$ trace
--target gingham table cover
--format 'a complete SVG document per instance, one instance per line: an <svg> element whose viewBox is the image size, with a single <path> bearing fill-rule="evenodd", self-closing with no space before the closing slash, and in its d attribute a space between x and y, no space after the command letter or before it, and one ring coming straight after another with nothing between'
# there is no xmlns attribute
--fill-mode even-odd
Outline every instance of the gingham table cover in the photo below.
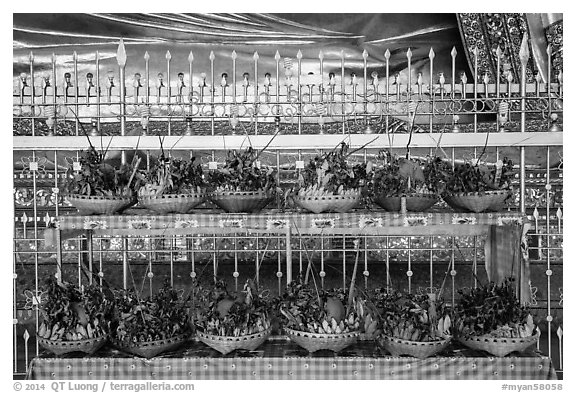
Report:
<svg viewBox="0 0 576 393"><path fill-rule="evenodd" d="M293 344L284 340L273 340L267 342L256 351L234 353L224 356L200 343L189 343L187 349L148 360L123 354L107 347L94 357L64 357L56 358L44 355L32 360L28 379L133 380L224 380L228 379L249 380L329 380L381 380L385 379L412 380L416 379L425 380L491 380L495 379L540 380L557 379L550 359L530 352L517 357L496 358L483 356L478 352L465 349L448 350L445 356L439 356L421 360L415 358L386 356L371 342L359 343L337 355L329 351L323 351L310 354Z"/></svg>
<svg viewBox="0 0 576 393"><path fill-rule="evenodd" d="M283 233L289 227L293 232L308 233L318 233L377 234L389 232L390 228L408 228L415 233L424 231L430 227L443 227L446 233L455 233L471 226L485 226L522 225L527 222L524 215L515 212L481 213L429 212L407 214L365 211L349 213L305 214L290 212L272 212L265 214L237 214L215 213L159 215L138 214L105 216L80 216L74 215L60 216L54 224L62 231L90 230L107 235L145 234L158 230L173 234L203 234L234 233L256 231Z"/></svg>

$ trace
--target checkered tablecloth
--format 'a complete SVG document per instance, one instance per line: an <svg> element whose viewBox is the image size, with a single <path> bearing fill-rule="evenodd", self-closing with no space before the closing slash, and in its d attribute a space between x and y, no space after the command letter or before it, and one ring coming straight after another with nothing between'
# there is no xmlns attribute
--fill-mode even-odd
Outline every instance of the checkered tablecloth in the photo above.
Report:
<svg viewBox="0 0 576 393"><path fill-rule="evenodd" d="M270 212L265 214L237 214L215 213L161 215L146 215L78 216L74 215L60 216L55 224L62 231L92 230L103 235L149 234L153 231L169 234L204 234L261 232L284 233L288 227L295 233L312 234L320 233L329 234L364 234L369 235L390 234L391 230L402 234L402 229L407 230L412 234L467 234L466 231L478 227L512 225L523 225L526 221L524 215L513 212L491 213L462 213L444 212L412 213L406 214L379 212L332 213L324 214L303 214L291 212Z"/></svg>
<svg viewBox="0 0 576 393"><path fill-rule="evenodd" d="M237 352L224 356L200 343L192 343L176 352L148 360L129 356L107 346L93 357L55 357L44 355L32 360L29 379L53 379L148 380L224 380L228 379L249 380L328 380L381 380L386 379L419 380L491 380L495 379L536 380L557 379L551 360L529 352L517 357L496 358L483 356L481 353L453 346L438 356L423 360L407 357L393 357L385 355L371 342L361 342L337 354L330 351L321 351L311 354L292 343L279 339L268 341L256 351Z"/></svg>

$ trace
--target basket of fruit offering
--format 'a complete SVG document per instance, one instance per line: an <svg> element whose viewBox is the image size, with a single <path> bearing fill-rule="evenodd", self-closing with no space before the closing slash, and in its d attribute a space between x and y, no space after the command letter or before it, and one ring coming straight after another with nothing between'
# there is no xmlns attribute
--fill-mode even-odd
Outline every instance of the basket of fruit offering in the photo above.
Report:
<svg viewBox="0 0 576 393"><path fill-rule="evenodd" d="M38 344L56 355L60 355L73 352L94 353L108 341L108 322L112 307L112 302L106 298L101 290L94 286L87 286L83 292L71 284L57 281L53 276L47 280L45 296L40 306L42 318L37 334Z"/></svg>
<svg viewBox="0 0 576 393"><path fill-rule="evenodd" d="M186 303L180 298L179 294L166 283L157 293L145 299L141 299L134 291L130 290L117 291L115 295L115 316L111 331L111 342L122 351L145 358L151 358L163 353L177 349L190 337L191 330Z"/></svg>
<svg viewBox="0 0 576 393"><path fill-rule="evenodd" d="M474 289L459 289L460 299L455 308L455 321L456 333L458 341L472 349L485 351L495 356L502 357L514 352L521 352L536 343L539 337L537 333L535 324L528 308L521 305L516 296L513 280L510 278L498 285L492 282Z"/></svg>
<svg viewBox="0 0 576 393"><path fill-rule="evenodd" d="M143 186L139 189L138 194L139 204L148 209L160 214L175 213L179 213L184 214L203 203L206 197L204 190L204 183L202 169L201 165L197 162L195 157L185 160L172 157L167 157L162 153L155 164L146 171L143 181Z"/></svg>
<svg viewBox="0 0 576 393"><path fill-rule="evenodd" d="M402 199L405 199L405 207L406 211L422 212L430 208L437 202L438 198L436 194L428 187L428 183L425 177L422 164L417 160L394 156L389 152L380 152L378 161L383 163L382 167L377 168L372 171L368 187L370 195L373 195L373 199L375 203L384 209L391 212L400 212L402 209Z"/></svg>
<svg viewBox="0 0 576 393"><path fill-rule="evenodd" d="M229 293L224 282L219 280L214 289L195 297L198 304L194 306L195 312L194 322L198 340L225 355L236 350L255 350L266 341L272 332L272 328L267 310L268 306L266 302L259 293L253 280L248 280L242 291L234 295Z"/></svg>
<svg viewBox="0 0 576 393"><path fill-rule="evenodd" d="M297 182L297 189L293 191L292 198L299 207L314 213L319 213L331 211L343 213L352 210L361 202L361 191L367 176L367 165L363 163L353 165L348 162L349 153L347 144L342 143L340 147L316 157L310 160L303 170L299 172Z"/></svg>
<svg viewBox="0 0 576 393"><path fill-rule="evenodd" d="M382 334L378 342L386 350L394 356L406 355L422 359L435 355L446 348L451 340L450 330L451 326L451 321L443 302L437 299L435 294L420 295L395 293L390 294L381 304L383 308L382 323Z"/></svg>
<svg viewBox="0 0 576 393"><path fill-rule="evenodd" d="M212 188L209 199L215 204L228 213L247 213L258 212L268 205L275 198L276 182L273 167L264 168L260 166L257 153L251 146L240 152L234 150L228 151L224 166L209 172L207 178L208 183Z"/></svg>
<svg viewBox="0 0 576 393"><path fill-rule="evenodd" d="M121 212L137 202L137 191L140 186L140 178L137 173L140 158L135 155L131 164L116 168L104 161L105 152L99 152L92 146L89 150L82 152L78 164L71 167L67 170L66 177L62 192L70 204L78 209L79 213L85 215L109 215Z"/></svg>
<svg viewBox="0 0 576 393"><path fill-rule="evenodd" d="M446 203L456 211L472 212L476 213L501 210L504 206L505 202L512 194L511 180L514 176L512 161L506 158L497 161L495 165L489 166L483 163L473 162L468 161L462 164L452 165L436 157L429 170L439 177L444 177L444 189L442 193L442 197Z"/></svg>
<svg viewBox="0 0 576 393"><path fill-rule="evenodd" d="M342 301L337 295L323 290L319 291L297 281L293 281L288 286L279 303L280 311L283 317L283 326L290 340L310 352L321 350L329 350L337 352L357 342L360 332L361 318L356 308L351 307L347 313Z"/></svg>

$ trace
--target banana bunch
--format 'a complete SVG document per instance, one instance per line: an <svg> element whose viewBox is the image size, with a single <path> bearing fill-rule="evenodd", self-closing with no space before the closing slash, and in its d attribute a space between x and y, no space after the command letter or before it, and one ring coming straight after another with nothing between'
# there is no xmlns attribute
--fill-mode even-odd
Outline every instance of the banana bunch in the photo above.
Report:
<svg viewBox="0 0 576 393"><path fill-rule="evenodd" d="M378 328L378 319L373 316L371 311L366 305L366 301L361 299L356 299L353 304L355 312L360 316L360 320L364 322L360 323L361 331L365 333L368 339L373 339L377 337L381 332Z"/></svg>
<svg viewBox="0 0 576 393"><path fill-rule="evenodd" d="M85 327L79 323L73 328L66 328L61 326L60 323L55 323L52 327L47 326L45 322L42 322L37 333L39 337L40 337L54 341L58 340L67 341L75 341L95 338L103 336L105 333L97 319L92 322L88 322Z"/></svg>
<svg viewBox="0 0 576 393"><path fill-rule="evenodd" d="M220 322L220 320L216 318L212 318L212 319L206 322L205 328L205 332L209 334L221 336L232 336L237 337L255 334L264 331L270 327L270 323L267 319L259 318L255 321L257 322L249 326L235 327L232 329L226 328L225 324Z"/></svg>
<svg viewBox="0 0 576 393"><path fill-rule="evenodd" d="M140 188L138 192L139 196L144 197L154 197L162 195L164 190L164 186L162 185L158 185L146 184L146 185Z"/></svg>
<svg viewBox="0 0 576 393"><path fill-rule="evenodd" d="M340 185L336 193L333 192L324 188L324 186L320 186L317 184L307 186L306 188L300 188L297 194L299 198L316 198L334 196L334 195L341 196L355 196L358 194L358 190L354 189L344 190L343 185Z"/></svg>
<svg viewBox="0 0 576 393"><path fill-rule="evenodd" d="M489 335L496 338L524 338L531 337L533 333L535 325L534 325L532 316L529 314L524 323L508 323L502 326L498 327L498 329L492 331Z"/></svg>

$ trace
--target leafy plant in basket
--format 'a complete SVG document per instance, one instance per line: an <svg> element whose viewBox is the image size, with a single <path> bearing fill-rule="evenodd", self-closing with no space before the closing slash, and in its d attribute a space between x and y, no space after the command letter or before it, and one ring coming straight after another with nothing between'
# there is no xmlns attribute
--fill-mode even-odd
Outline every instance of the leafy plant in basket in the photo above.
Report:
<svg viewBox="0 0 576 393"><path fill-rule="evenodd" d="M227 289L224 281L218 281L212 289L198 288L194 307L194 324L197 330L211 335L235 337L250 335L264 331L270 328L269 307L268 303L262 296L253 280L248 280L241 291L237 293L230 293Z"/></svg>
<svg viewBox="0 0 576 393"><path fill-rule="evenodd" d="M48 277L45 286L45 296L40 306L42 320L37 333L39 338L44 339L39 343L58 354L68 352L72 350L78 350L91 353L104 343L103 338L107 336L109 331L109 322L112 310L112 303L97 286L92 285L85 288L83 292L71 283L59 282L53 277ZM99 341L83 347L72 347L68 350L63 347L57 348L52 346L54 342L76 342L95 340Z"/></svg>
<svg viewBox="0 0 576 393"><path fill-rule="evenodd" d="M283 316L282 325L293 330L322 334L338 334L354 332L365 332L370 335L374 335L378 328L376 319L366 306L366 302L358 298L354 298L351 307L345 308L347 294L342 289L320 290L311 287L299 280L295 280L289 284L278 302L280 312ZM365 315L370 315L366 320Z"/></svg>
<svg viewBox="0 0 576 393"><path fill-rule="evenodd" d="M448 311L444 303L433 295L426 295L411 294L396 292L392 292L383 296L377 301L382 313L382 325L383 333L388 336L403 340L422 342L429 342L443 340L450 337L451 321Z"/></svg>
<svg viewBox="0 0 576 393"><path fill-rule="evenodd" d="M357 193L365 184L367 173L367 165L362 163L351 165L348 159L349 155L347 143L341 142L340 147L317 156L310 160L300 174L297 180L297 187L296 191L299 196L319 196L346 195L350 193Z"/></svg>
<svg viewBox="0 0 576 393"><path fill-rule="evenodd" d="M452 207L458 210L465 210L475 212L480 212L490 210L498 210L510 196L512 188L511 181L514 176L512 161L507 158L497 161L495 165L489 166L483 163L467 161L455 164L454 168L448 163L436 157L425 171L426 175L437 180L438 190L442 195L443 199Z"/></svg>
<svg viewBox="0 0 576 393"><path fill-rule="evenodd" d="M144 174L142 181L142 186L139 190L138 195L144 197L159 197L163 195L180 194L200 194L205 186L202 168L199 162L197 162L195 157L185 160L178 158L167 157L162 153L159 157L157 162Z"/></svg>
<svg viewBox="0 0 576 393"><path fill-rule="evenodd" d="M258 154L251 146L241 151L231 150L227 152L227 156L223 167L210 171L207 176L207 182L213 192L241 192L256 191L271 192L275 191L276 185L275 172L273 167L264 168L257 164Z"/></svg>
<svg viewBox="0 0 576 393"><path fill-rule="evenodd" d="M115 316L112 328L113 338L123 347L137 346L137 345L171 339L189 335L191 329L186 304L180 297L178 293L166 283L156 294L142 300L133 290L118 290L115 295Z"/></svg>
<svg viewBox="0 0 576 393"><path fill-rule="evenodd" d="M264 343L271 333L272 329L269 312L269 305L267 301L259 291L253 280L248 280L241 291L234 294L228 292L225 282L219 280L212 289L204 289L200 287L194 292L192 313L198 339L224 355L238 349L249 350L254 350Z"/></svg>
<svg viewBox="0 0 576 393"><path fill-rule="evenodd" d="M136 172L138 160L128 165L121 165L118 169L107 163L104 160L105 153L97 151L94 147L81 152L79 160L80 169L68 168L66 175L66 180L63 186L63 193L70 195L112 197L131 197L136 195L137 191L141 184L141 178Z"/></svg>
<svg viewBox="0 0 576 393"><path fill-rule="evenodd" d="M524 338L532 336L536 327L529 309L525 306L521 305L516 296L512 278L508 278L502 283L498 285L492 282L474 289L463 289L457 290L461 297L455 308L456 322L455 320L456 331L459 336L465 337L476 336L474 337L485 336L495 338Z"/></svg>

